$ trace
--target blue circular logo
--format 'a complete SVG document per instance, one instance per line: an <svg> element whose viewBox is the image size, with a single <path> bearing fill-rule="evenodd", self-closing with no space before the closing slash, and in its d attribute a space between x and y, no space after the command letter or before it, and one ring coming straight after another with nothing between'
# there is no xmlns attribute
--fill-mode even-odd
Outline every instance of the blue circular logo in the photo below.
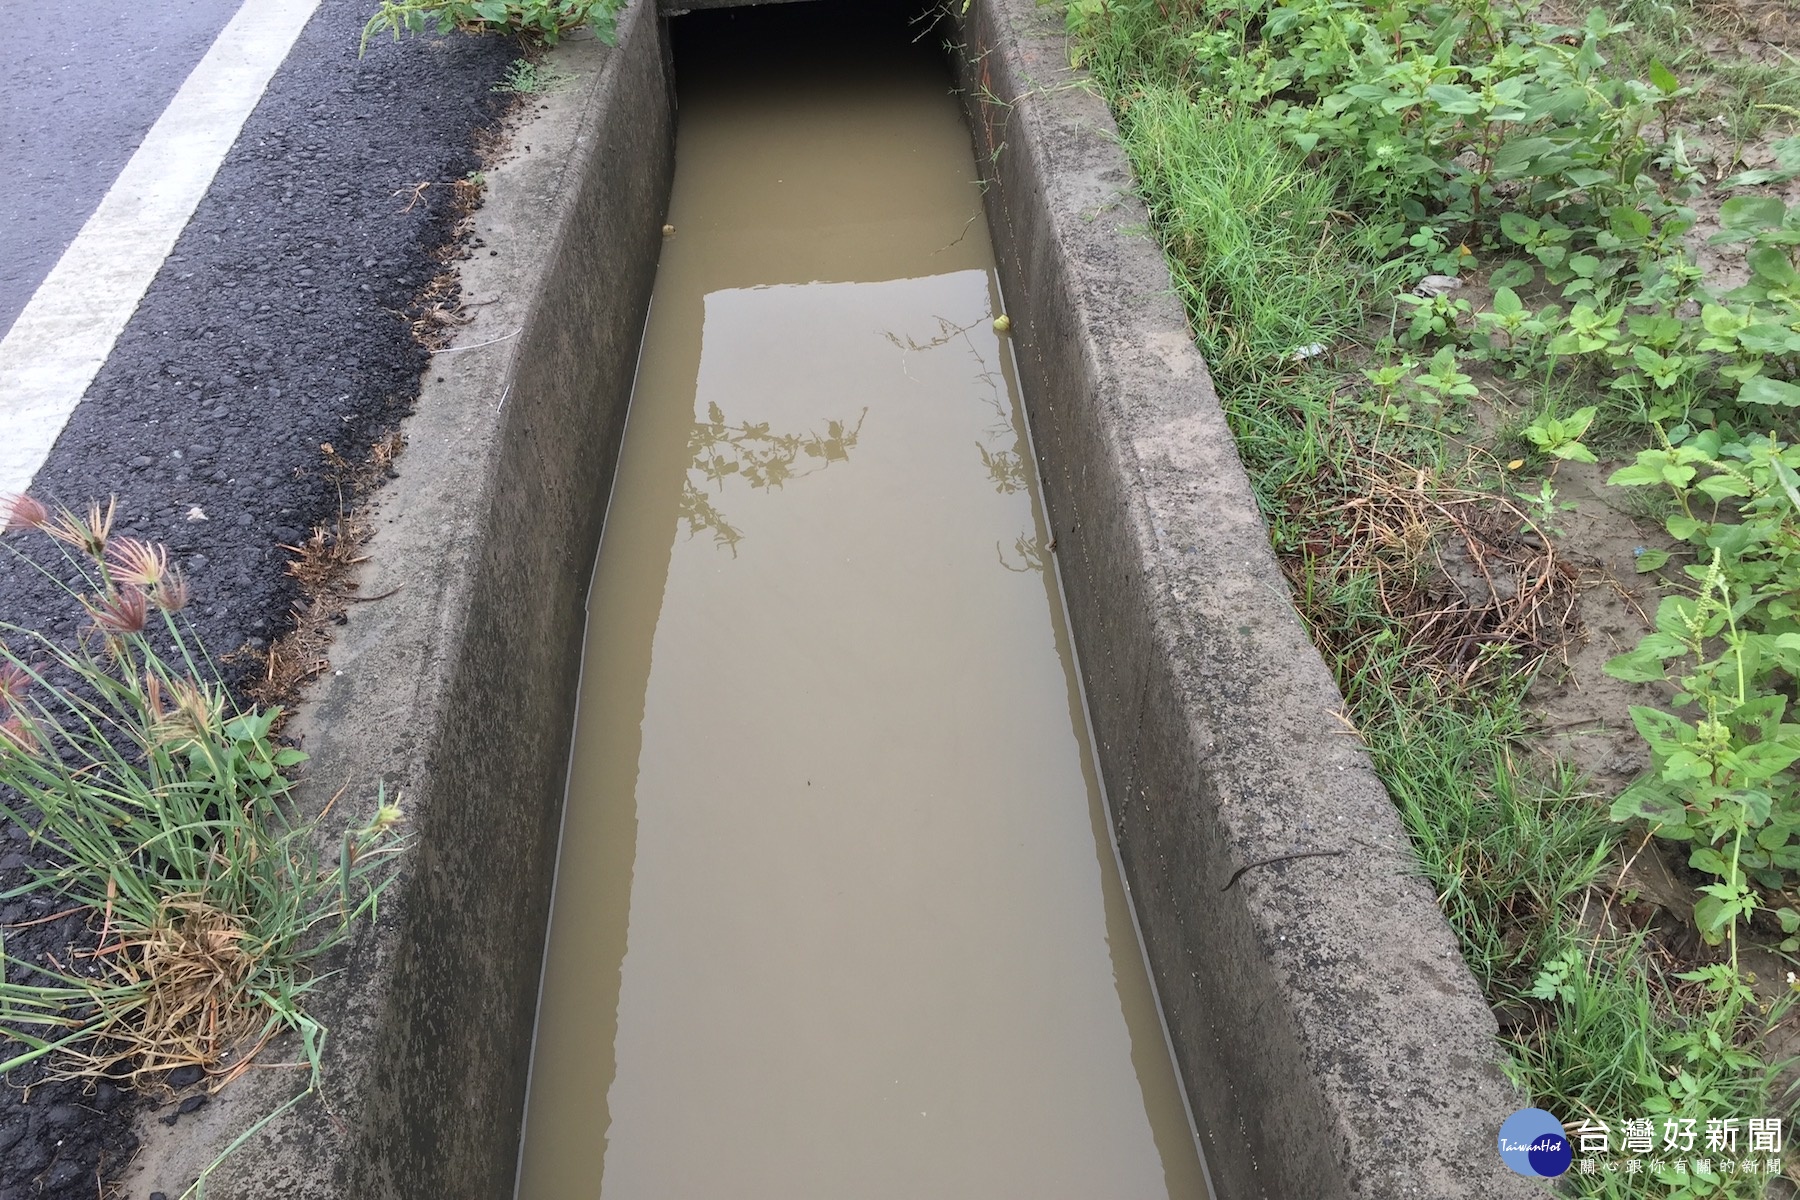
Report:
<svg viewBox="0 0 1800 1200"><path fill-rule="evenodd" d="M1525 1108L1514 1113L1502 1124L1498 1139L1499 1154L1505 1164L1519 1176L1554 1177L1564 1174L1573 1162L1573 1148L1560 1122L1549 1112L1536 1108Z"/></svg>

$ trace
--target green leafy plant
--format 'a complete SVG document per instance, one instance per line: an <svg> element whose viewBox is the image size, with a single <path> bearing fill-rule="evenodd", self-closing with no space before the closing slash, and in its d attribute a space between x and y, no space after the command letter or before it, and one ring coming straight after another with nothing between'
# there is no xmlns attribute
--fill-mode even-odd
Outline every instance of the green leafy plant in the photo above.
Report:
<svg viewBox="0 0 1800 1200"><path fill-rule="evenodd" d="M516 95L537 95L556 91L566 86L577 77L575 73L562 70L552 65L522 57L511 64L502 80L490 89L498 93Z"/></svg>
<svg viewBox="0 0 1800 1200"><path fill-rule="evenodd" d="M1729 427L1694 430L1684 426L1670 431L1663 447L1638 452L1635 462L1614 472L1608 483L1626 487L1666 487L1677 508L1663 520L1669 535L1693 545L1705 557L1719 556L1718 569L1734 596L1734 616L1764 633L1800 633L1800 448L1774 435L1740 439ZM1705 583L1712 568L1689 567L1688 574Z"/></svg>
<svg viewBox="0 0 1800 1200"><path fill-rule="evenodd" d="M1722 295L1710 291L1688 242L1702 186L1681 123L1700 98L1686 56L1637 52L1627 20L1597 12L1578 25L1544 23L1538 10L1481 0L1192 0L1070 0L1071 46L1112 106L1301 613L1329 663L1466 955L1500 1012L1512 1070L1537 1103L1560 1113L1658 1113L1700 1119L1769 1109L1772 1077L1758 1051L1775 1013L1761 1009L1735 954L1743 930L1796 935L1784 816L1796 806L1792 767L1775 769L1786 737L1769 697L1794 695L1795 676L1783 662L1800 576L1791 566L1795 423L1800 414L1797 217L1778 200L1747 193L1722 211L1720 240L1746 243L1747 282ZM1665 490L1645 509L1664 519L1679 548L1645 547L1636 565L1697 606L1725 604L1728 620L1626 666L1688 698L1672 710L1640 705L1666 749L1627 806L1598 805L1571 771L1547 780L1524 768L1514 739L1535 744L1523 691L1483 671L1438 682L1386 588L1409 573L1359 569L1353 518L1372 510L1371 462L1417 481L1455 477L1469 442L1441 418L1472 380L1467 358L1491 363L1496 380L1483 391L1534 416L1526 442L1548 458L1592 461L1628 437L1647 449L1611 486ZM1595 933L1591 885L1625 824L1649 820L1634 802L1668 782L1658 814L1683 813L1684 845L1709 889L1696 920L1732 952L1728 961L1668 975L1642 934ZM1570 1194L1760 1197L1764 1180L1667 1169L1656 1177L1569 1176ZM1394 309L1390 339L1349 324L1320 335L1283 326L1325 307L1294 284L1331 279L1341 312ZM1298 150L1283 166L1308 192L1239 190L1238 146ZM1503 501L1541 539L1567 507L1547 478ZM1698 798L1670 721L1712 739L1718 795ZM1410 563L1430 531L1395 518L1380 525L1394 561ZM1727 750L1759 760L1771 815L1765 821ZM1465 279L1461 294L1397 295L1427 272ZM1800 159L1790 145L1774 171L1726 182L1747 189L1782 178ZM1316 341L1334 345L1333 361L1296 362L1286 351ZM1175 139L1173 129L1232 129L1230 142ZM1259 353L1242 352L1260 328L1284 330ZM1329 272L1296 264L1327 244ZM1485 488L1496 459L1478 453ZM1637 79L1608 59L1638 60Z"/></svg>
<svg viewBox="0 0 1800 1200"><path fill-rule="evenodd" d="M1555 327L1561 316L1561 310L1551 305L1535 313L1526 306L1512 287L1500 284L1495 287L1491 308L1475 314L1476 327L1488 335L1487 344L1477 346L1475 352L1483 358L1509 360L1520 356L1520 352L1536 347ZM1494 338L1502 339L1497 345ZM1499 275L1497 271L1490 282Z"/></svg>
<svg viewBox="0 0 1800 1200"><path fill-rule="evenodd" d="M1374 387L1374 394L1358 401L1360 410L1383 421L1406 422L1412 414L1411 402L1399 399L1401 386L1418 366L1415 361L1404 358L1383 366L1363 369L1363 375Z"/></svg>
<svg viewBox="0 0 1800 1200"><path fill-rule="evenodd" d="M1677 506L1664 520L1670 535L1693 545L1703 560L1685 570L1700 585L1696 596L1667 596L1659 607L1656 630L1606 668L1617 677L1635 681L1671 680L1676 686L1674 708L1698 710L1693 721L1657 709L1633 708L1632 718L1651 747L1655 769L1621 796L1614 815L1646 819L1665 837L1694 842L1689 865L1713 878L1695 914L1702 933L1715 941L1760 906L1753 882L1775 895L1800 873L1800 800L1792 765L1800 756L1800 725L1786 719L1793 681L1800 676L1800 449L1774 436L1740 439L1728 429L1680 429L1610 477L1615 486L1667 488ZM1800 917L1789 904L1774 907L1791 949Z"/></svg>
<svg viewBox="0 0 1800 1200"><path fill-rule="evenodd" d="M1447 294L1425 297L1408 294L1396 296L1397 302L1412 309L1407 329L1400 340L1412 346L1434 340L1458 340L1465 326L1473 322L1473 305L1467 300Z"/></svg>
<svg viewBox="0 0 1800 1200"><path fill-rule="evenodd" d="M1616 677L1641 683L1669 679L1678 687L1674 708L1695 710L1692 718L1646 706L1633 706L1630 716L1653 753L1654 769L1622 793L1614 805L1614 819L1637 818L1648 821L1661 837L1692 843L1688 864L1717 880L1702 887L1694 918L1702 935L1716 944L1759 907L1751 879L1778 889L1786 872L1800 871L1800 812L1790 768L1800 757L1800 725L1786 720L1787 696L1767 687L1772 672L1800 669L1800 634L1761 635L1740 626L1741 605L1716 550L1696 596L1665 596L1658 609L1655 629L1633 651L1610 660L1606 669ZM1800 915L1788 909L1782 920L1789 932L1800 925Z"/></svg>
<svg viewBox="0 0 1800 1200"><path fill-rule="evenodd" d="M1534 979L1528 994L1539 1000L1561 1000L1568 1004L1574 1002L1579 993L1574 978L1585 970L1583 957L1576 948L1570 946L1554 957L1540 969Z"/></svg>
<svg viewBox="0 0 1800 1200"><path fill-rule="evenodd" d="M570 32L586 26L609 45L617 41L617 16L626 0L381 0L380 7L365 25L360 45L364 52L371 38L386 30L397 40L405 33L419 33L431 29L441 35L454 30L477 34L492 33L525 36L553 45Z"/></svg>
<svg viewBox="0 0 1800 1200"><path fill-rule="evenodd" d="M88 625L80 641L70 646L10 623L0 623L0 817L26 831L43 865L5 896L44 892L88 911L98 944L69 963L23 961L0 952L0 1036L21 1048L0 1063L0 1073L45 1057L57 1074L132 1077L190 1064L204 1068L219 1087L245 1069L258 1050L281 1031L297 1033L316 1087L324 1029L305 1008L317 961L374 910L393 873L401 813L383 795L371 820L346 826L328 842L320 820L302 820L292 810L290 773L306 756L273 738L280 711L239 708L182 616L189 588L161 546L111 534L112 508L53 514L29 497L13 497L0 508L9 532L35 531L61 548L60 559L42 560L9 541L5 545L20 561L62 584Z"/></svg>
<svg viewBox="0 0 1800 1200"><path fill-rule="evenodd" d="M1586 303L1576 303L1568 315L1564 331L1557 334L1550 342L1548 351L1551 356L1573 356L1605 351L1622 336L1621 322L1624 312L1623 304L1604 311Z"/></svg>
<svg viewBox="0 0 1800 1200"><path fill-rule="evenodd" d="M1560 459L1591 463L1597 462L1595 455L1579 440L1590 428L1599 410L1593 406L1585 406L1563 419L1552 414L1540 418L1522 429L1523 436L1541 451Z"/></svg>
<svg viewBox="0 0 1800 1200"><path fill-rule="evenodd" d="M1476 396L1479 390L1470 376L1461 371L1456 349L1446 345L1435 354L1428 365L1430 369L1415 376L1413 383L1424 392L1422 399L1431 404L1446 404L1459 402Z"/></svg>
<svg viewBox="0 0 1800 1200"><path fill-rule="evenodd" d="M1561 500L1552 481L1548 478L1541 480L1538 492L1518 492L1514 495L1525 505L1534 525L1544 530L1560 535L1559 523L1562 515L1579 507L1574 503Z"/></svg>

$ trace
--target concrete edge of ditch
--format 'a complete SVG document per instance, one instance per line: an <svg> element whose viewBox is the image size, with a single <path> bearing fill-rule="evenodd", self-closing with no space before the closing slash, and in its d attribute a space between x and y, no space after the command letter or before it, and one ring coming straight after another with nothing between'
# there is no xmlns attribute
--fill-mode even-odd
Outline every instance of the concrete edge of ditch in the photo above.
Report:
<svg viewBox="0 0 1800 1200"><path fill-rule="evenodd" d="M207 1183L209 1196L492 1198L511 1195L572 725L588 577L625 417L673 166L673 109L654 0L635 0L622 16L617 50L580 38L552 53L573 85L530 101L489 181L460 284L474 318L431 363L394 480L378 493L360 595L295 726L312 757L302 803L315 809L344 787L334 816L372 811L378 782L399 793L412 831L400 881L383 904L378 924L332 964L341 972L320 989L314 1007L328 1027L324 1101L305 1100L246 1143ZM298 1070L256 1070L169 1130L148 1113L140 1130L145 1147L123 1181L122 1195L179 1194L234 1137L303 1087ZM299 1057L296 1044L264 1052L271 1063Z"/></svg>
<svg viewBox="0 0 1800 1200"><path fill-rule="evenodd" d="M1398 815L1343 714L1342 697L1294 611L1206 367L1194 345L1107 108L1069 63L1061 17L1027 0L976 0L962 16L958 63L1023 372L1052 528L1120 848L1172 1040L1220 1197L1530 1196L1537 1191L1498 1160L1496 1130L1521 1100L1499 1070L1495 1022L1418 870Z"/></svg>

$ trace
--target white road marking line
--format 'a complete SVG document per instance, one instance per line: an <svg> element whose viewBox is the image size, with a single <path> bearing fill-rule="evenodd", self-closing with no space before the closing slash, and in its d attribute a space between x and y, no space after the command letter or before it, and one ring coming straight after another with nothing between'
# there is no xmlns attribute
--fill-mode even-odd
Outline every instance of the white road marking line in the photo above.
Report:
<svg viewBox="0 0 1800 1200"><path fill-rule="evenodd" d="M25 491L178 239L245 122L318 4L318 0L245 0L161 115L90 218L0 342L0 493Z"/></svg>

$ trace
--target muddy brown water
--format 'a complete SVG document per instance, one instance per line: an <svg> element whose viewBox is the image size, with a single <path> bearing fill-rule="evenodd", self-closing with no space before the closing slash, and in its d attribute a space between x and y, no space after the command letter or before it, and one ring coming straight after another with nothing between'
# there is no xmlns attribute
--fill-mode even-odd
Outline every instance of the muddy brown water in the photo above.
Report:
<svg viewBox="0 0 1800 1200"><path fill-rule="evenodd" d="M740 39L725 56L682 50L677 180L625 443L591 593L586 656L520 1170L520 1200L739 1198L1199 1198L1209 1194L1108 837L1008 346L991 325L1000 303L967 130L929 44L810 53L791 37L751 54Z"/></svg>

